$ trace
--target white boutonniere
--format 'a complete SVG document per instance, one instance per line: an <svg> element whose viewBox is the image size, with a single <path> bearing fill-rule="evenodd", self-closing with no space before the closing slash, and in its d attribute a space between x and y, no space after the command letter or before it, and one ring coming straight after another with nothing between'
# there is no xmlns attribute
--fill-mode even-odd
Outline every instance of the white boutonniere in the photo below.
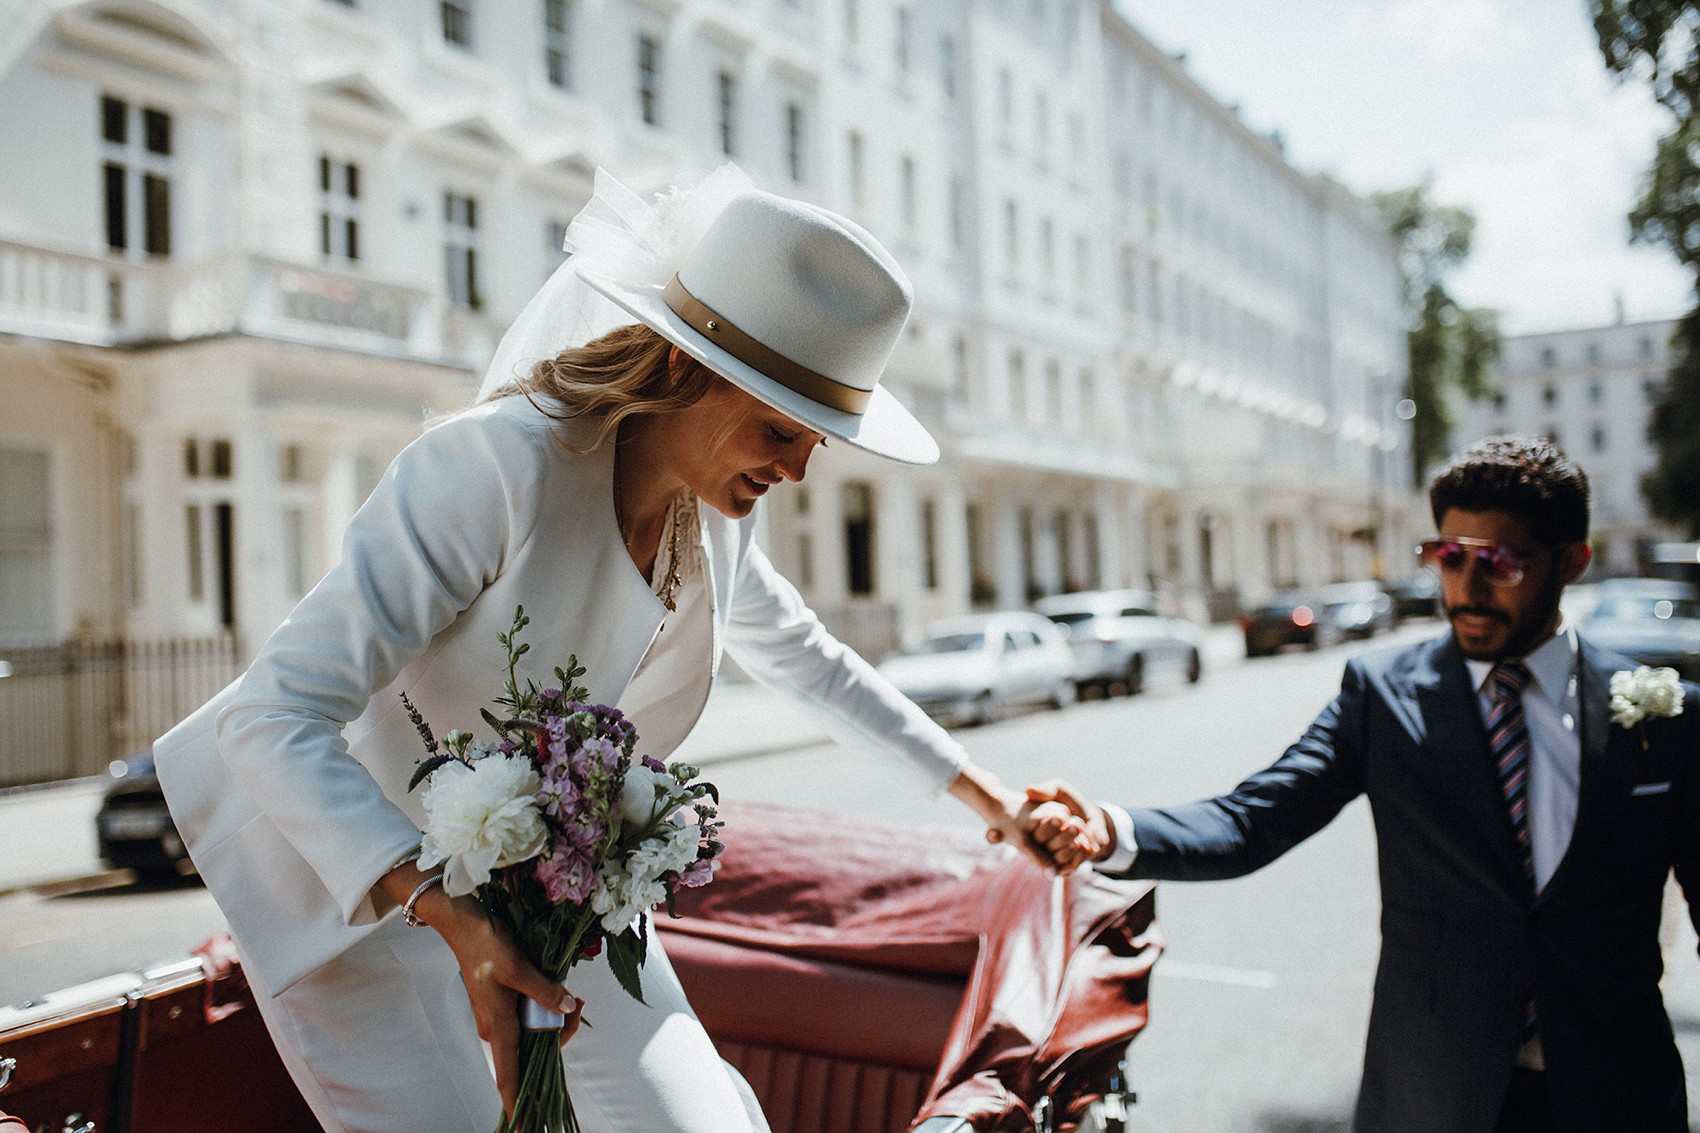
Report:
<svg viewBox="0 0 1700 1133"><path fill-rule="evenodd" d="M1612 722L1627 729L1641 726L1647 717L1675 717L1683 711L1683 691L1677 670L1666 667L1655 668L1643 665L1632 671L1626 670L1613 674L1610 684ZM1642 726L1642 747L1647 747L1645 730Z"/></svg>

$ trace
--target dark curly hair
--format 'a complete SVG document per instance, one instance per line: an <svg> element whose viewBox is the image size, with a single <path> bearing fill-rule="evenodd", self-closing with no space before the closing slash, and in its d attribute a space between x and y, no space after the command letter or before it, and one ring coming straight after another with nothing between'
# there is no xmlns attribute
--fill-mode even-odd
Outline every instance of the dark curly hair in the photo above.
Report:
<svg viewBox="0 0 1700 1133"><path fill-rule="evenodd" d="M1580 466L1547 439L1522 435L1493 436L1458 454L1436 474L1429 486L1430 507L1437 527L1448 509L1506 512L1525 522L1534 538L1548 547L1584 541L1588 535L1590 491L1587 478Z"/></svg>

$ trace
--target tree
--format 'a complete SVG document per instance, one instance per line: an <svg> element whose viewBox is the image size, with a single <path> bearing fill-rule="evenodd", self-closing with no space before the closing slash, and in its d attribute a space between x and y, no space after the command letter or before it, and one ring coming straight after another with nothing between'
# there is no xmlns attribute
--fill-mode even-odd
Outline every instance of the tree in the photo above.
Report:
<svg viewBox="0 0 1700 1133"><path fill-rule="evenodd" d="M1497 311L1463 307L1446 291L1445 276L1468 258L1476 221L1469 209L1433 203L1426 184L1373 194L1372 201L1399 247L1409 325L1407 330L1408 376L1404 396L1412 402L1411 437L1412 483L1421 484L1429 466L1446 456L1455 419L1450 400L1454 388L1472 399L1491 392L1490 372L1500 352Z"/></svg>
<svg viewBox="0 0 1700 1133"><path fill-rule="evenodd" d="M1590 0L1590 12L1607 69L1619 80L1641 79L1671 116L1671 127L1659 140L1643 184L1641 198L1629 215L1631 238L1636 242L1665 244L1700 283L1700 51L1700 4L1667 0ZM1642 493L1654 515L1687 528L1691 537L1700 538L1700 309L1700 304L1680 321L1674 342L1678 359L1649 418L1648 435L1655 448L1655 466L1642 478Z"/></svg>
<svg viewBox="0 0 1700 1133"><path fill-rule="evenodd" d="M1675 337L1678 359L1649 415L1648 434L1656 452L1654 467L1643 476L1641 488L1652 514L1687 529L1689 539L1700 539L1700 310L1690 311L1679 323Z"/></svg>

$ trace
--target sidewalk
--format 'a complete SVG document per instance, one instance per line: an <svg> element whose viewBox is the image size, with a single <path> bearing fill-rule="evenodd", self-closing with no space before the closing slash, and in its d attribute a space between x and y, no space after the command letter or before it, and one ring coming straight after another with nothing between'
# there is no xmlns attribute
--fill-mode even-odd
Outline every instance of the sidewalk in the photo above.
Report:
<svg viewBox="0 0 1700 1133"><path fill-rule="evenodd" d="M98 856L94 821L107 780L94 777L41 788L0 793L0 896L24 889L84 882L108 872ZM702 766L721 761L809 747L828 742L826 734L791 700L744 679L719 681L699 723L673 757ZM1205 672L1239 663L1245 657L1239 627L1229 624L1205 629Z"/></svg>

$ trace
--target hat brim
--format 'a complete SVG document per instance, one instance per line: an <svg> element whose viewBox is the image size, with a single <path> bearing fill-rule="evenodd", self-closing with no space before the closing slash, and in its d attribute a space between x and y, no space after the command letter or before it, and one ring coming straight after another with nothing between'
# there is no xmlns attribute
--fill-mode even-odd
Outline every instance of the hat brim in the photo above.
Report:
<svg viewBox="0 0 1700 1133"><path fill-rule="evenodd" d="M883 385L875 388L866 412L857 415L828 407L775 381L704 337L665 305L659 285L637 286L616 282L581 270L578 275L589 285L734 385L814 430L886 458L917 465L933 464L940 456L939 446L924 426Z"/></svg>

